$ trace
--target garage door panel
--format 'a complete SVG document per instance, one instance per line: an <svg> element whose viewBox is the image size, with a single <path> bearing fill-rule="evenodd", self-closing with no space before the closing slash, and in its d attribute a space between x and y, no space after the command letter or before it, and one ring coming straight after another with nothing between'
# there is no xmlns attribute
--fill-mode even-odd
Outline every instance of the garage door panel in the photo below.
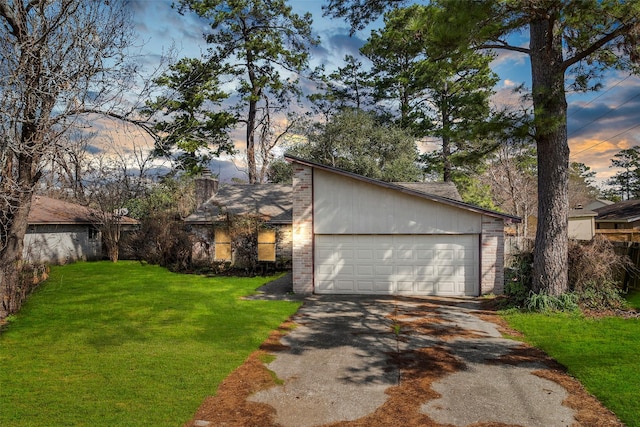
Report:
<svg viewBox="0 0 640 427"><path fill-rule="evenodd" d="M448 249L438 248L436 252L436 260L441 261L450 261L454 259L454 250L450 249Z"/></svg>
<svg viewBox="0 0 640 427"><path fill-rule="evenodd" d="M368 265L358 265L357 268L357 272L359 276L373 276L374 274L374 266L370 264Z"/></svg>
<svg viewBox="0 0 640 427"><path fill-rule="evenodd" d="M335 280L335 290L338 291L351 291L356 290L355 284L355 280Z"/></svg>
<svg viewBox="0 0 640 427"><path fill-rule="evenodd" d="M374 253L373 249L358 249L357 252L357 258L360 260L373 260L374 258Z"/></svg>
<svg viewBox="0 0 640 427"><path fill-rule="evenodd" d="M414 270L414 266L408 265L398 265L396 266L397 270L397 274L401 277L415 277L416 274Z"/></svg>
<svg viewBox="0 0 640 427"><path fill-rule="evenodd" d="M398 293L411 294L415 293L414 292L414 282L412 281L398 281L397 283L397 287Z"/></svg>
<svg viewBox="0 0 640 427"><path fill-rule="evenodd" d="M415 290L417 294L434 294L435 292L434 286L434 282L425 282L419 281L417 282L416 283Z"/></svg>
<svg viewBox="0 0 640 427"><path fill-rule="evenodd" d="M393 282L389 281L375 281L374 284L374 288L373 290L377 293L393 293Z"/></svg>
<svg viewBox="0 0 640 427"><path fill-rule="evenodd" d="M375 275L377 276L388 277L392 275L393 273L393 265L376 265L375 268Z"/></svg>
<svg viewBox="0 0 640 427"><path fill-rule="evenodd" d="M356 293L422 295L478 295L478 235L431 235L423 236L401 235L388 236L354 235L345 236L335 235L316 235L315 270L315 292L320 293Z"/></svg>
<svg viewBox="0 0 640 427"><path fill-rule="evenodd" d="M417 254L417 258L421 260L432 260L434 257L434 250L432 249L418 249L416 253Z"/></svg>
<svg viewBox="0 0 640 427"><path fill-rule="evenodd" d="M437 283L437 293L440 295L455 295L456 293L456 282L454 281L446 280L442 280Z"/></svg>

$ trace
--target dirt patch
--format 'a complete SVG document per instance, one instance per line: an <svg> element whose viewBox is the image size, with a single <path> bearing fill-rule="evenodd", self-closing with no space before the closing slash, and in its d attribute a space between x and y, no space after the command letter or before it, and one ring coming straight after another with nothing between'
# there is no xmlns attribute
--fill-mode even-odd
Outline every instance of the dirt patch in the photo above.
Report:
<svg viewBox="0 0 640 427"><path fill-rule="evenodd" d="M399 366L401 375L400 384L389 388L386 392L389 396L388 400L372 414L354 421L333 423L329 427L373 427L396 426L442 426L420 412L420 407L424 401L441 397L431 389L431 384L436 380L465 367L452 354L442 347L432 347L409 352L389 355L392 362Z"/></svg>
<svg viewBox="0 0 640 427"><path fill-rule="evenodd" d="M254 402L248 402L247 398L253 393L276 385L277 381L272 372L267 369L263 361L273 352L286 350L288 346L282 345L279 339L295 327L295 322L287 321L280 326L276 331L272 332L266 341L261 345L261 349L251 354L247 360L221 383L215 396L207 397L191 420L184 425L188 427L204 425L215 426L251 426L262 427L279 426L272 421L275 414L275 409L268 405ZM210 424L202 423L203 420Z"/></svg>

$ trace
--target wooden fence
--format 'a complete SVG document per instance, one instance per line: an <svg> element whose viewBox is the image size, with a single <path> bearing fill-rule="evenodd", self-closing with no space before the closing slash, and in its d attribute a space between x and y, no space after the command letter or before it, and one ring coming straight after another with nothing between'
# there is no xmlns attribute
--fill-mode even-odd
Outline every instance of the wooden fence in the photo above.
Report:
<svg viewBox="0 0 640 427"><path fill-rule="evenodd" d="M640 243L640 230L632 229L598 229L595 234L601 236L606 239L613 242L636 242Z"/></svg>

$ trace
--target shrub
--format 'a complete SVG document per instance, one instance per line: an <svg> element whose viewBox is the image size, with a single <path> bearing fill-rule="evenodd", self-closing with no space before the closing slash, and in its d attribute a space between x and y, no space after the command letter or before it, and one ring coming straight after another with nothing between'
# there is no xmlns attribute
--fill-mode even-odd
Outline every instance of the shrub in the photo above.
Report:
<svg viewBox="0 0 640 427"><path fill-rule="evenodd" d="M504 292L508 299L510 306L519 307L523 307L531 289L532 275L533 255L532 251L521 251L513 255L512 260L512 265L505 270L505 283Z"/></svg>
<svg viewBox="0 0 640 427"><path fill-rule="evenodd" d="M578 310L579 306L578 303L579 297L574 293L566 293L559 296L553 296L543 292L537 293L531 292L524 303L527 310L539 312L560 311L573 311Z"/></svg>
<svg viewBox="0 0 640 427"><path fill-rule="evenodd" d="M534 311L551 311L555 310L568 311L574 310L578 307L591 310L603 310L624 308L625 304L619 279L621 271L633 267L628 257L616 254L612 243L597 236L593 241L583 242L571 240L569 247L569 292L557 297L549 295L543 292L535 294L532 290L532 276L533 250L522 251L514 256L512 264L506 271L505 278L505 291L508 306L524 308Z"/></svg>
<svg viewBox="0 0 640 427"><path fill-rule="evenodd" d="M190 270L191 266L192 244L191 238L185 229L184 223L180 220L172 217L166 213L159 213L141 220L140 229L130 235L126 240L127 250L134 254L137 259L153 264L165 267L172 271L184 272Z"/></svg>
<svg viewBox="0 0 640 427"><path fill-rule="evenodd" d="M633 267L629 257L618 255L615 251L611 242L597 235L595 238L588 242L581 242L574 240L570 240L569 251L569 282L572 290L579 293L587 289L591 289L601 287L608 288L613 284L617 285L619 274L623 270Z"/></svg>

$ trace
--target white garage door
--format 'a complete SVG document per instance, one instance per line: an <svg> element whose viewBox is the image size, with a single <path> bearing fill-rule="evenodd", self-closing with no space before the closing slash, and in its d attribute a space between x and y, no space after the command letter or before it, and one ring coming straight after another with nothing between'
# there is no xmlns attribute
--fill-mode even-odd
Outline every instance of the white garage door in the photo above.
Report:
<svg viewBox="0 0 640 427"><path fill-rule="evenodd" d="M325 294L393 294L408 295L473 296L478 295L479 276L478 235L387 235L383 236L363 235L315 235L315 292Z"/></svg>

